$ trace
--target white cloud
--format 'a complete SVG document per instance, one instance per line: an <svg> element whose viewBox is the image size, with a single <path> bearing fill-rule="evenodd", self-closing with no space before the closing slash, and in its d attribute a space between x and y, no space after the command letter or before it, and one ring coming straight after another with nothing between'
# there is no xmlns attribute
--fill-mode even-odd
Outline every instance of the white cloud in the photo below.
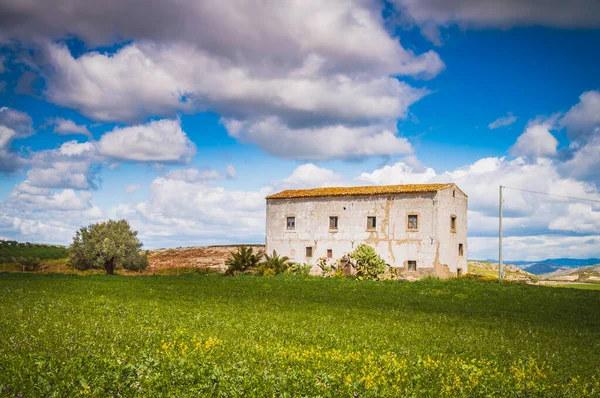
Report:
<svg viewBox="0 0 600 398"><path fill-rule="evenodd" d="M436 173L432 168L418 167L401 162L399 162L393 165L387 165L381 168L377 169L370 173L365 172L358 176L355 180L368 185L385 185L408 184L413 184L426 183L431 181L436 177Z"/></svg>
<svg viewBox="0 0 600 398"><path fill-rule="evenodd" d="M180 120L163 119L163 120L152 121L143 125L138 125L121 128L117 127L110 132L103 134L98 143L98 152L102 155L115 159L145 162L188 162L196 152L196 147L189 139L181 127Z"/></svg>
<svg viewBox="0 0 600 398"><path fill-rule="evenodd" d="M40 69L46 80L45 97L56 104L73 108L96 120L136 123L150 116L172 118L179 112L213 111L228 121L255 128L275 119L288 135L308 134L309 138L298 137L298 141L327 140L326 135L332 131L339 135L348 132L343 141L350 154L338 151L329 157L363 157L372 155L406 153L407 143L396 135L396 121L407 116L409 106L428 93L427 89L414 87L398 79L399 75L430 79L444 69L444 64L434 50L418 54L401 46L399 38L391 35L382 16L383 4L362 0L318 2L300 0L274 4L243 4L234 0L208 5L201 2L182 0L168 18L148 4L143 13L129 3L110 0L99 6L64 5L70 10L67 16L56 3L52 8L37 4L15 15L13 8L6 9L3 28L6 36L32 41L40 35L56 39L72 34L93 45L110 43L117 38L127 43L112 53L93 51L74 57L64 44L48 43L43 46ZM249 134L239 138L263 147L266 141L283 141L277 132L263 130L259 141ZM302 159L321 159L329 155L321 149L315 153L300 154ZM356 141L365 135L369 131L366 142L370 148L360 151L361 143ZM50 15L65 24L46 24ZM266 151L282 156L267 144ZM94 23L85 24L92 14Z"/></svg>
<svg viewBox="0 0 600 398"><path fill-rule="evenodd" d="M524 133L518 137L517 141L510 150L513 155L531 157L535 158L539 157L554 156L557 152L558 140L554 137L550 131L553 125L553 121L546 121L542 122L538 121L534 121L528 125Z"/></svg>
<svg viewBox="0 0 600 398"><path fill-rule="evenodd" d="M61 210L65 211L76 210L83 210L91 207L91 200L92 194L88 191L77 192L72 189L66 189L59 191L48 189L39 189L26 180L15 187L9 196L8 201L21 209L38 210Z"/></svg>
<svg viewBox="0 0 600 398"><path fill-rule="evenodd" d="M295 169L290 176L280 181L275 184L275 190L292 189L303 189L330 186L348 185L343 175L336 173L329 169L323 168L311 163L307 163L299 166Z"/></svg>
<svg viewBox="0 0 600 398"><path fill-rule="evenodd" d="M395 124L386 125L354 126L337 125L311 128L290 128L275 118L268 118L251 123L246 123L236 120L222 120L229 134L242 142L257 144L267 152L283 158L296 159L318 160L336 158L359 158L367 156L404 154L410 153L414 150L406 138L398 136Z"/></svg>
<svg viewBox="0 0 600 398"><path fill-rule="evenodd" d="M90 138L92 138L91 134L86 125L78 125L73 121L68 119L60 118L56 118L54 121L55 126L54 127L54 132L57 134L62 135L79 134L84 135Z"/></svg>
<svg viewBox="0 0 600 398"><path fill-rule="evenodd" d="M218 171L214 170L199 170L195 168L189 168L187 169L179 169L170 171L165 177L171 180L176 180L190 182L196 182L201 181L214 180L224 178Z"/></svg>
<svg viewBox="0 0 600 398"><path fill-rule="evenodd" d="M590 135L598 135L598 128L600 128L600 91L586 91L579 97L580 102L572 107L564 116L560 121L561 125L567 128L570 138L577 140L579 139L584 140L588 139Z"/></svg>
<svg viewBox="0 0 600 398"><path fill-rule="evenodd" d="M64 143L57 149L34 152L30 161L31 168L27 172L28 183L33 186L51 188L92 189L97 188L97 180L99 168L97 164L103 160L97 153L95 146L91 143L79 143L76 141L69 141Z"/></svg>
<svg viewBox="0 0 600 398"><path fill-rule="evenodd" d="M142 10L135 1L108 0L95 4L74 3L68 0L57 0L51 4L40 2L24 7L9 0L0 4L0 38L15 38L27 41L41 38L62 39L73 34L93 46L110 44L119 41L186 42L209 53L211 57L220 58L235 64L248 63L258 72L263 68L296 69L312 56L322 60L323 66L327 71L372 71L389 75L429 75L437 73L443 66L437 54L431 51L418 55L402 47L396 37L389 35L382 16L383 4L361 0L332 1L294 0L285 2L253 3L225 0L217 3L189 0L179 0L176 7L169 8L169 17L165 18L163 1L148 0Z"/></svg>
<svg viewBox="0 0 600 398"><path fill-rule="evenodd" d="M16 110L11 108L5 107L0 107L0 125L10 129L15 132L15 137L20 138L24 138L33 135L35 132L32 125L32 119L27 113Z"/></svg>
<svg viewBox="0 0 600 398"><path fill-rule="evenodd" d="M600 230L600 205L594 205L583 202L569 203L567 214L554 219L549 225L550 230L570 231L580 233L598 233Z"/></svg>
<svg viewBox="0 0 600 398"><path fill-rule="evenodd" d="M512 114L512 112L509 112L508 115L499 118L492 122L488 125L489 129L496 129L502 127L508 126L516 122L517 118L517 117Z"/></svg>
<svg viewBox="0 0 600 398"><path fill-rule="evenodd" d="M25 138L35 133L33 129L31 117L26 113L7 107L0 107L0 172L13 172L20 169L26 165L26 160L23 158L12 148L12 144L15 139Z"/></svg>

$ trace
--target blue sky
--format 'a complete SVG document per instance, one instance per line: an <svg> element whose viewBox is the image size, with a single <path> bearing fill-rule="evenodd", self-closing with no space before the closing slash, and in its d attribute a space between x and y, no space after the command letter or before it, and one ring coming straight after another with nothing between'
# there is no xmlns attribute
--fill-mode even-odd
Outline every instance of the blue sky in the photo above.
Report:
<svg viewBox="0 0 600 398"><path fill-rule="evenodd" d="M0 1L0 236L18 240L67 244L78 227L105 218L125 217L135 226L148 248L264 241L264 196L279 189L334 185L421 183L454 180L469 196L469 258L495 257L497 190L498 184L600 200L600 76L600 8L585 1L573 1L567 14L562 3L554 0L542 7L532 1L359 1L322 4L290 1L279 4L181 1L168 19L151 8L139 11L133 1L81 4L68 8L39 3L25 9L17 1ZM513 191L507 193L506 256L521 259L600 256L600 207L590 202L572 202Z"/></svg>

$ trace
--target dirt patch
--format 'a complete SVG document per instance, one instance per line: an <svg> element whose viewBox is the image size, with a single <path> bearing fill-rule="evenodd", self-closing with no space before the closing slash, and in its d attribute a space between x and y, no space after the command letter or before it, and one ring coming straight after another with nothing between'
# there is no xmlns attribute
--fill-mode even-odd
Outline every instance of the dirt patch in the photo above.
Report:
<svg viewBox="0 0 600 398"><path fill-rule="evenodd" d="M149 268L156 270L168 268L198 268L210 270L226 270L225 262L230 256L230 255L238 250L239 245L230 245L228 246L184 247L186 248L166 249L152 250L149 254ZM264 250L264 245L245 245L253 248L255 252L260 250Z"/></svg>

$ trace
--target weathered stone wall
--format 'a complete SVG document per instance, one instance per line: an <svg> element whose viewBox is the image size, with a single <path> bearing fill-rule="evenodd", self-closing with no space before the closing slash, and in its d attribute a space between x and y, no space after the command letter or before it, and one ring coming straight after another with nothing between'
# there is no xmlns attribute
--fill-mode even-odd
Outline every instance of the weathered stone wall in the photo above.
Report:
<svg viewBox="0 0 600 398"><path fill-rule="evenodd" d="M409 259L417 261L417 274L434 274L444 277L456 274L457 267L466 272L466 197L457 189L454 198L452 186L436 193L427 193L311 198L267 199L266 250L290 257L293 261L314 264L319 257L326 257L328 249L332 250L333 259L339 258L363 243L371 245L388 264L406 270ZM407 231L407 214L419 214L419 231ZM450 213L457 214L457 233L450 234ZM296 227L294 231L286 230L286 219L289 215L296 218ZM367 216L377 216L376 230L367 230ZM338 231L330 231L329 226L329 216L338 216ZM458 258L458 242L464 238L464 261ZM313 247L313 256L309 259L305 255L307 246Z"/></svg>

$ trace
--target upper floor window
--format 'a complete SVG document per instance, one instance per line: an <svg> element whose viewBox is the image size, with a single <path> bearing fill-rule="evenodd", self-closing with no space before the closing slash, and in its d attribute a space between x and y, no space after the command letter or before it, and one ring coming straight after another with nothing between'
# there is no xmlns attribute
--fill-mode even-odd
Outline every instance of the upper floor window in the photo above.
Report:
<svg viewBox="0 0 600 398"><path fill-rule="evenodd" d="M408 214L407 219L407 230L412 231L418 231L419 227L419 215L417 214Z"/></svg>
<svg viewBox="0 0 600 398"><path fill-rule="evenodd" d="M295 217L291 216L289 217L287 217L286 229L289 230L295 230Z"/></svg>
<svg viewBox="0 0 600 398"><path fill-rule="evenodd" d="M463 245L461 242L458 246L458 252L459 256L463 256L464 254L464 250Z"/></svg>
<svg viewBox="0 0 600 398"><path fill-rule="evenodd" d="M332 230L337 230L338 228L338 216L330 216L329 219L329 229Z"/></svg>
<svg viewBox="0 0 600 398"><path fill-rule="evenodd" d="M367 219L367 230L372 230L376 229L376 217L374 216L368 216Z"/></svg>
<svg viewBox="0 0 600 398"><path fill-rule="evenodd" d="M451 232L456 232L456 220L457 218L454 214L450 219L450 228Z"/></svg>

